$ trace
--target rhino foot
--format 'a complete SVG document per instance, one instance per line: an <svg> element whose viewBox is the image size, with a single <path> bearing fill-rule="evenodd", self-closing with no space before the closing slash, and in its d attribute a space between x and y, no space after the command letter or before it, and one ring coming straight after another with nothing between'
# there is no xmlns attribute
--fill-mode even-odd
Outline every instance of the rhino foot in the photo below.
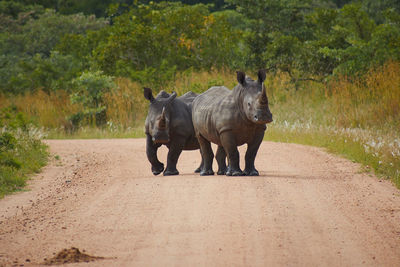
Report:
<svg viewBox="0 0 400 267"><path fill-rule="evenodd" d="M164 164L161 163L160 165L155 167L153 165L152 167L152 171L153 175L157 175L161 173L164 169Z"/></svg>
<svg viewBox="0 0 400 267"><path fill-rule="evenodd" d="M179 173L179 171L177 170L168 170L164 171L163 175L165 176L178 175Z"/></svg>
<svg viewBox="0 0 400 267"><path fill-rule="evenodd" d="M225 170L218 170L217 174L220 175L225 175L227 171Z"/></svg>
<svg viewBox="0 0 400 267"><path fill-rule="evenodd" d="M231 170L230 167L226 173L227 176L244 176L244 174L240 169L236 170Z"/></svg>
<svg viewBox="0 0 400 267"><path fill-rule="evenodd" d="M255 169L251 170L246 170L244 171L244 175L249 176L259 176L259 172Z"/></svg>
<svg viewBox="0 0 400 267"><path fill-rule="evenodd" d="M200 173L201 171L201 167L198 167L194 172L196 173Z"/></svg>
<svg viewBox="0 0 400 267"><path fill-rule="evenodd" d="M214 171L212 170L208 170L204 171L201 171L200 174L201 176L205 176L214 175Z"/></svg>

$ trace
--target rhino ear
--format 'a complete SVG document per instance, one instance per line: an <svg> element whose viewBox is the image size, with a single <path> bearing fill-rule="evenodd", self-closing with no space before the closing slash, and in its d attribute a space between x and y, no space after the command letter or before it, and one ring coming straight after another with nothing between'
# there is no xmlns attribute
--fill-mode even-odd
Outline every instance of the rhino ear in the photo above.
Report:
<svg viewBox="0 0 400 267"><path fill-rule="evenodd" d="M265 81L266 77L266 73L265 69L260 69L258 72L258 79L259 83L261 83Z"/></svg>
<svg viewBox="0 0 400 267"><path fill-rule="evenodd" d="M144 97L151 102L155 101L154 100L153 93L152 95L152 90L150 88L144 87Z"/></svg>
<svg viewBox="0 0 400 267"><path fill-rule="evenodd" d="M245 84L245 80L246 76L244 72L240 71L237 71L237 79L240 84L243 85Z"/></svg>

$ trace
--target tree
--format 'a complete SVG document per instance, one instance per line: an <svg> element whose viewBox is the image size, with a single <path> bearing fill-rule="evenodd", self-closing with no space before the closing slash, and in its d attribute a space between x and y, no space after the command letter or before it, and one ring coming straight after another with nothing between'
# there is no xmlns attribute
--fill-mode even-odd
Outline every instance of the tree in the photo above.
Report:
<svg viewBox="0 0 400 267"><path fill-rule="evenodd" d="M154 69L162 68L167 73L175 69L179 71L190 68L201 69L221 68L226 67L235 62L238 42L240 35L233 29L224 16L220 16L218 21L205 5L197 5L191 6L178 3L169 3L165 2L159 4L151 3L147 5L139 4L132 7L130 11L115 18L113 25L107 28L106 37L93 51L93 60L98 68L110 75L121 75L133 78L138 77L138 74L145 75L152 75ZM173 79L175 75L171 74L168 79ZM161 78L156 75L153 79Z"/></svg>
<svg viewBox="0 0 400 267"><path fill-rule="evenodd" d="M250 50L247 65L253 67L265 67L267 61L264 57L263 54L267 45L272 42L272 39L275 33L292 36L300 40L305 40L309 38L311 34L307 26L304 15L311 10L311 1L285 0L227 0L227 2L236 6L238 12L244 15L249 21L249 30L244 37Z"/></svg>

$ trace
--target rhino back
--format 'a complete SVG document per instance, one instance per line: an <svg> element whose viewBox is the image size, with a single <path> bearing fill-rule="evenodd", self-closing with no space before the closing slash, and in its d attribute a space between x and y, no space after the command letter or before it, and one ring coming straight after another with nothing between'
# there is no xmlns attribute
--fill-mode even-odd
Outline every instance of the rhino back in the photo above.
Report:
<svg viewBox="0 0 400 267"><path fill-rule="evenodd" d="M190 91L179 97L177 98L180 100L188 106L190 110L190 112L191 114L192 106L194 99L199 95L191 91Z"/></svg>
<svg viewBox="0 0 400 267"><path fill-rule="evenodd" d="M219 136L221 132L232 129L232 127L236 127L240 114L238 113L237 104L232 93L232 91L225 87L221 86L222 87L213 87L197 97L193 104L192 115L195 132L200 134L207 139L215 143L220 145Z"/></svg>
<svg viewBox="0 0 400 267"><path fill-rule="evenodd" d="M170 134L172 138L185 138L186 140L184 150L191 150L198 149L199 145L195 134L192 121L192 117L191 108L185 103L179 99L175 99L172 104L171 108L171 117Z"/></svg>

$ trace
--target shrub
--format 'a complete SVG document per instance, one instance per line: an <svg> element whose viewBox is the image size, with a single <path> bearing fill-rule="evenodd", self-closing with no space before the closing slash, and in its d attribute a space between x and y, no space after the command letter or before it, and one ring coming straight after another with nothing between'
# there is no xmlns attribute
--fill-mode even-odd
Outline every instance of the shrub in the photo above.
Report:
<svg viewBox="0 0 400 267"><path fill-rule="evenodd" d="M6 194L20 189L24 186L28 174L39 170L47 162L47 147L39 140L43 137L40 132L26 118L22 113L18 112L15 107L13 107L0 109L0 198Z"/></svg>
<svg viewBox="0 0 400 267"><path fill-rule="evenodd" d="M94 124L98 126L104 125L107 121L106 107L104 101L104 94L117 86L114 84L112 77L102 74L102 72L99 71L95 72L85 72L79 77L73 80L72 84L74 88L71 97L71 103L78 103L82 105L84 109L72 115L70 118L71 123L76 127L82 124Z"/></svg>

